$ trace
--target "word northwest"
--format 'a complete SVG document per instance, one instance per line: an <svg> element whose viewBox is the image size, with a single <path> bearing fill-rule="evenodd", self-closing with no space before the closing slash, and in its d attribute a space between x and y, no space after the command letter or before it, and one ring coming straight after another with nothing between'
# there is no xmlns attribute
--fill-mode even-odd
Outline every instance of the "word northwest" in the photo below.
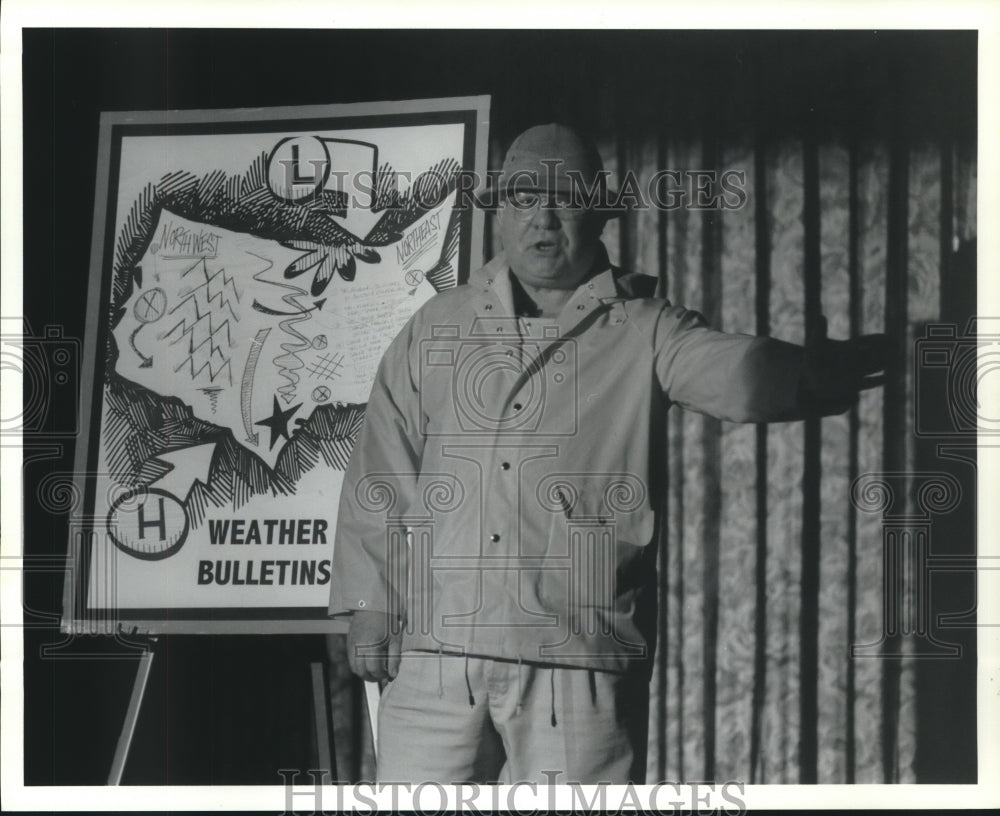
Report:
<svg viewBox="0 0 1000 816"><path fill-rule="evenodd" d="M179 258L216 258L221 236L217 233L201 230L196 232L184 226L176 226L171 222L166 222L163 227L160 235L159 248L160 253L166 257Z"/></svg>
<svg viewBox="0 0 1000 816"><path fill-rule="evenodd" d="M327 544L326 531L329 523L323 519L267 519L259 521L255 519L234 519L230 520L208 520L210 543L214 545L241 545L264 544L292 545Z"/></svg>

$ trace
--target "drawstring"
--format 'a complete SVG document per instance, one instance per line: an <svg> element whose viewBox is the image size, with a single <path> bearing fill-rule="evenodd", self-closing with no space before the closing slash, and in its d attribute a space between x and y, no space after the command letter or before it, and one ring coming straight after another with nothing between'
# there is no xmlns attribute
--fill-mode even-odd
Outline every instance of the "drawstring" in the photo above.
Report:
<svg viewBox="0 0 1000 816"><path fill-rule="evenodd" d="M519 655L518 660L517 678L518 686L518 691L516 711L519 715L522 709L523 692L522 679L522 659Z"/></svg>
<svg viewBox="0 0 1000 816"><path fill-rule="evenodd" d="M550 678L551 706L551 723L552 727L556 727L557 723L555 707L555 668L551 669Z"/></svg>
<svg viewBox="0 0 1000 816"><path fill-rule="evenodd" d="M443 657L441 648L439 645L438 654L439 661L438 666L439 683L438 694L439 698L443 698L444 694L443 675Z"/></svg>
<svg viewBox="0 0 1000 816"><path fill-rule="evenodd" d="M469 657L467 653L465 656L465 677L468 693L469 703L471 707L475 707L475 699L473 695L469 674Z"/></svg>

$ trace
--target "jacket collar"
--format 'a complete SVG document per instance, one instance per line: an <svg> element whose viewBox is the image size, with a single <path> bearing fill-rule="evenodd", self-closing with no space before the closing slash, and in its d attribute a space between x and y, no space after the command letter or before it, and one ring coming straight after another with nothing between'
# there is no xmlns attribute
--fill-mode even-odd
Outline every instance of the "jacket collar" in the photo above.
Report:
<svg viewBox="0 0 1000 816"><path fill-rule="evenodd" d="M637 298L653 296L657 279L637 273L626 273L610 264L605 247L602 242L598 261L600 271L580 285L574 294L574 300L583 295L589 300L595 300L601 303L612 303ZM514 315L513 298L510 276L511 272L504 253L500 251L493 259L470 275L470 285L478 289L485 296L476 311L481 312L485 304L489 303L495 317L509 317Z"/></svg>

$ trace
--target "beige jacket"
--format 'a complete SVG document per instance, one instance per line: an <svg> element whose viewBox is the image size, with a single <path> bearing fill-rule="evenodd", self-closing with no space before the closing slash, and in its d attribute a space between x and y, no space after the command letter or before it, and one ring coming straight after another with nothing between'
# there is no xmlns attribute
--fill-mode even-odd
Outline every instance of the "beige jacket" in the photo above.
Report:
<svg viewBox="0 0 1000 816"><path fill-rule="evenodd" d="M330 612L365 609L405 614L404 647L618 671L646 666L654 645L656 538L666 412L672 403L729 421L754 422L798 419L802 348L772 339L722 333L709 328L699 314L642 294L652 279L608 268L580 286L556 319L514 317L509 269L502 255L472 274L469 284L437 294L414 315L388 349L382 361L345 479L338 515Z"/></svg>

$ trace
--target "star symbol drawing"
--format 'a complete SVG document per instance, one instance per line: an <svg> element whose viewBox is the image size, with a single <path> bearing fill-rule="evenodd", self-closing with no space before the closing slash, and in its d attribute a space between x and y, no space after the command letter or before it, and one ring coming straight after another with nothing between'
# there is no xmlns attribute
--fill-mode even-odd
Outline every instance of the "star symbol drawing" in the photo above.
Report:
<svg viewBox="0 0 1000 816"><path fill-rule="evenodd" d="M292 415L301 407L302 402L282 412L276 396L273 397L273 410L272 414L269 418L253 423L257 425L269 427L271 432L270 439L269 450L273 449L275 443L280 436L287 440L289 439L288 428L288 422Z"/></svg>

